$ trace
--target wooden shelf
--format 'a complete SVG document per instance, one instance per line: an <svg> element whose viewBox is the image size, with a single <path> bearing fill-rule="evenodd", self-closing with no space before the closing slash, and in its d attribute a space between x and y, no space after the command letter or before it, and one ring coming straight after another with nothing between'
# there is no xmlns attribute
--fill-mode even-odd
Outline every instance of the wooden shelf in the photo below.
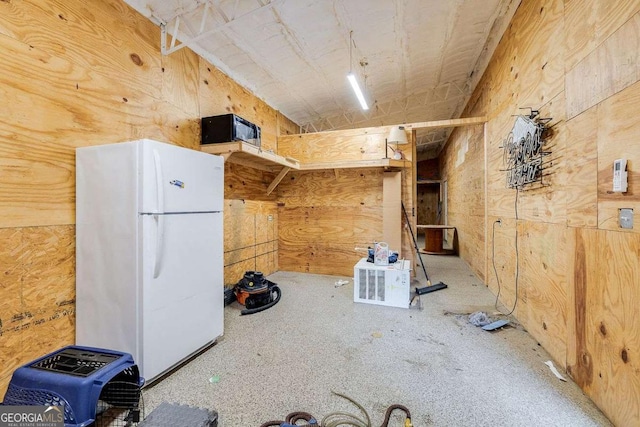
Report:
<svg viewBox="0 0 640 427"><path fill-rule="evenodd" d="M457 228L455 226L445 225L416 225L416 228L419 229L437 229L441 230L446 229L453 229Z"/></svg>
<svg viewBox="0 0 640 427"><path fill-rule="evenodd" d="M300 169L300 163L296 159L280 156L268 151L264 151L254 145L244 142L238 141L236 142L210 144L201 144L201 151L211 154L223 155L226 161L239 164L258 169L274 172L280 171L284 166L293 169Z"/></svg>
<svg viewBox="0 0 640 427"><path fill-rule="evenodd" d="M319 162L305 163L301 163L296 159L288 157L283 157L267 151L263 151L259 148L255 146L241 141L227 143L207 144L200 145L201 151L213 154L222 155L227 161L255 168L274 172L278 172L284 167L288 167L295 170L317 170L380 167L388 169L396 169L407 168L411 166L411 162L406 160L382 159L378 159L351 161Z"/></svg>
<svg viewBox="0 0 640 427"><path fill-rule="evenodd" d="M326 162L322 162L304 163L300 165L300 170L315 170L338 169L356 168L377 167L381 167L389 169L398 169L410 167L411 162L403 160L383 159L375 159L371 160L348 161Z"/></svg>
<svg viewBox="0 0 640 427"><path fill-rule="evenodd" d="M207 153L224 156L225 161L249 167L276 173L278 174L268 188L267 194L271 194L278 185L291 169L298 170L319 170L376 167L382 167L386 169L396 169L407 168L411 166L411 162L404 160L382 159L351 161L325 162L318 162L301 164L297 159L277 155L269 151L264 151L254 145L239 141L233 142L209 144L201 144L200 150Z"/></svg>
<svg viewBox="0 0 640 427"><path fill-rule="evenodd" d="M417 184L441 184L441 181L439 180L417 180Z"/></svg>

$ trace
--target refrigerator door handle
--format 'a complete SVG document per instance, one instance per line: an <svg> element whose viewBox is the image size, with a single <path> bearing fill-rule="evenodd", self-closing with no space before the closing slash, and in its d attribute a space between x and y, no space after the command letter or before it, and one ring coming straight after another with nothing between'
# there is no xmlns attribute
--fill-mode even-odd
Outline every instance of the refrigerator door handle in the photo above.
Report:
<svg viewBox="0 0 640 427"><path fill-rule="evenodd" d="M160 269L162 264L164 249L163 251L164 232L165 226L164 224L165 220L164 215L154 215L154 219L156 224L157 233L156 234L156 244L155 257L153 279L158 278L160 273Z"/></svg>
<svg viewBox="0 0 640 427"><path fill-rule="evenodd" d="M159 152L154 149L153 152L155 168L156 176L156 183L157 205L157 212L164 213L164 191L163 178L162 165Z"/></svg>
<svg viewBox="0 0 640 427"><path fill-rule="evenodd" d="M154 149L153 152L156 176L157 211L161 214L159 215L154 215L155 223L156 221L157 233L154 269L153 278L157 278L159 276L163 258L164 224L165 220L163 215L164 211L164 191L162 165L159 152Z"/></svg>

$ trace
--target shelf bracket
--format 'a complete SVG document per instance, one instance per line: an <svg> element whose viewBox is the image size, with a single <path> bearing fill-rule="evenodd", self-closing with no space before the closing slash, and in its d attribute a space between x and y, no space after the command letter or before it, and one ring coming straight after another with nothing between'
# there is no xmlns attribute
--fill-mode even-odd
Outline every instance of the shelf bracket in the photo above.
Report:
<svg viewBox="0 0 640 427"><path fill-rule="evenodd" d="M288 167L283 167L279 174L278 174L274 180L269 186L267 190L267 195L270 195L272 192L282 180L290 170L292 168Z"/></svg>

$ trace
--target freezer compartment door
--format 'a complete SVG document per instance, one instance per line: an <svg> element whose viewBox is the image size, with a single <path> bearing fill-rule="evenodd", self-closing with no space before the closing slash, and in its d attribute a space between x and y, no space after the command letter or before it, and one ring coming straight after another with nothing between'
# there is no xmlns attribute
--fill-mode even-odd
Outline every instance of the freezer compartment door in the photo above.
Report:
<svg viewBox="0 0 640 427"><path fill-rule="evenodd" d="M150 140L141 140L139 144L139 155L141 159L141 177L143 190L141 194L141 213L194 212L221 211L223 207L224 191L224 161L222 157L209 154L169 144L162 143Z"/></svg>
<svg viewBox="0 0 640 427"><path fill-rule="evenodd" d="M142 359L141 364L142 376L151 381L223 334L223 222L221 213L176 215L141 215L143 242L142 272L143 276L142 316L140 320L142 327Z"/></svg>

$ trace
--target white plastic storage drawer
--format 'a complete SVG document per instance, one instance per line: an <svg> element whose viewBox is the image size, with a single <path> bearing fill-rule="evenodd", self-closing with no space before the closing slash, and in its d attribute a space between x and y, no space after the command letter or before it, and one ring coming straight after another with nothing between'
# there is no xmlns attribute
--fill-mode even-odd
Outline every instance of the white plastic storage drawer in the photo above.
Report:
<svg viewBox="0 0 640 427"><path fill-rule="evenodd" d="M354 266L354 302L358 302L381 305L408 308L410 301L410 262L406 260L402 260L388 266L378 266L368 262L363 258Z"/></svg>

